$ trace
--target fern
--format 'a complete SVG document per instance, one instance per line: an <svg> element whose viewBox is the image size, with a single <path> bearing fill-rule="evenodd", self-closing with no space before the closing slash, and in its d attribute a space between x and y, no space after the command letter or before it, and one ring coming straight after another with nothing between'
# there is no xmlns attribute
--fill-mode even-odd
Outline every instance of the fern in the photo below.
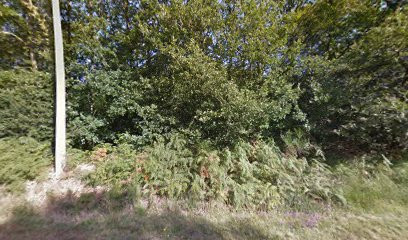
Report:
<svg viewBox="0 0 408 240"><path fill-rule="evenodd" d="M153 194L173 198L188 198L198 200L220 200L236 207L263 209L270 209L280 204L294 205L306 200L331 201L336 200L340 194L336 190L333 175L329 169L319 161L285 155L272 143L258 142L254 144L241 142L232 149L216 150L211 151L207 150L191 151L182 137L174 134L167 142L160 140L140 154L133 150L119 154L123 150L123 146L114 148L105 161L90 178L94 183L99 182L112 185L118 183L137 183L141 188L144 194Z"/></svg>

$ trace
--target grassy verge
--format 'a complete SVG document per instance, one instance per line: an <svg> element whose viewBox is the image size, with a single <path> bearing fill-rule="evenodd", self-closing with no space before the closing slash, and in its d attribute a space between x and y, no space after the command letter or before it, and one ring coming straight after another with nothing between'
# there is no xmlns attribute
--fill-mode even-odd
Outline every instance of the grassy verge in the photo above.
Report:
<svg viewBox="0 0 408 240"><path fill-rule="evenodd" d="M244 145L230 152L216 152L195 154L173 145L160 144L140 154L127 147L101 147L89 152L70 151L71 164L69 168L73 170L67 177L82 177L91 184L110 186L109 190L97 190L76 195L69 192L58 196L49 195L43 207L37 208L24 202L23 195L13 195L26 180L37 180L45 172L50 162L47 146L27 138L0 140L0 146L6 154L0 157L0 163L4 165L0 179L8 186L0 189L0 239L404 239L408 234L408 164L403 162L393 165L383 156L379 160L363 158L329 167L281 153L269 145ZM262 189L267 182L273 183L274 205L270 208L265 208L265 198L252 189ZM85 177L75 172L75 165L90 162L96 165L96 172ZM189 182L191 175L204 181L196 190L203 193L202 198L187 198L193 186ZM178 189L168 188L172 184L177 187L180 179L186 179L186 184L179 195L169 194ZM224 192L230 194L236 188L232 196L241 198L243 204L236 204L223 196ZM344 204L324 197L331 191L344 199ZM9 152L5 146L11 146Z"/></svg>
<svg viewBox="0 0 408 240"><path fill-rule="evenodd" d="M262 239L379 239L405 239L408 234L408 205L406 201L406 164L391 169L378 166L367 173L358 175L357 172L362 171L361 166L347 167L348 174L343 173L344 168L337 169L337 174L342 182L342 188L348 204L344 206L318 204L300 209L284 206L268 211L258 211L246 209L236 209L219 202L195 202L170 200L161 197L141 198L137 192L122 188L113 188L108 191L85 193L79 196L75 196L69 193L58 197L50 196L46 205L41 209L36 209L27 204L15 206L9 219L0 226L0 239L158 239Z"/></svg>
<svg viewBox="0 0 408 240"><path fill-rule="evenodd" d="M372 214L361 212L357 213L343 209L334 209L326 208L321 212L271 211L267 212L239 211L234 211L222 205L209 205L192 208L179 208L175 202L160 200L155 201L151 207L147 207L141 202L130 203L128 198L121 196L120 204L116 200L112 200L111 193L88 195L77 198L68 195L62 198L51 200L44 211L36 211L28 206L21 206L14 209L12 218L6 223L0 226L0 239L126 239L292 239L404 239L408 234L408 215L393 212Z"/></svg>

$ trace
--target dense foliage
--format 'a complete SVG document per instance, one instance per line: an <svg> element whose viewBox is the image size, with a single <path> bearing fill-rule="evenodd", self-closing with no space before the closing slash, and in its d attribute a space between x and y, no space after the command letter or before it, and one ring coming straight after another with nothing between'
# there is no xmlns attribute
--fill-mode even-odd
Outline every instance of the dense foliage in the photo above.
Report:
<svg viewBox="0 0 408 240"><path fill-rule="evenodd" d="M39 140L51 140L53 133L53 83L50 74L38 72L20 71L2 71L0 75L0 138L8 136L28 136L33 137Z"/></svg>
<svg viewBox="0 0 408 240"><path fill-rule="evenodd" d="M407 140L407 43L408 25L405 1L358 1L352 0L330 1L209 1L145 1L62 1L62 12L67 71L69 77L70 135L74 146L89 148L104 142L116 143L125 142L141 147L150 144L160 136L180 131L196 141L209 140L216 146L232 146L241 141L274 138L277 142L282 133L298 128L309 133L319 143L326 141L349 144L364 149L405 150ZM3 1L1 11L2 39L6 41L13 37L24 41L2 52L2 68L50 69L49 57L50 23L49 3L42 1L21 1Z"/></svg>
<svg viewBox="0 0 408 240"><path fill-rule="evenodd" d="M41 143L32 138L26 137L19 138L4 138L0 139L0 185L6 185L8 190L15 191L21 191L25 189L23 184L25 180L33 180L40 177L45 174L45 169L51 165L51 148L49 144Z"/></svg>
<svg viewBox="0 0 408 240"><path fill-rule="evenodd" d="M227 203L232 206L254 208L266 210L283 203L294 207L307 206L307 199L337 203L344 202L341 192L337 190L334 176L324 164L319 161L322 156L314 155L309 161L296 155L284 154L272 143L257 142L253 144L243 143L238 144L233 150L226 149L222 151L208 151L202 150L195 152L186 147L186 141L174 135L168 143L160 141L139 154L127 145L122 145L117 148L101 147L92 152L91 158L98 167L87 179L92 185L105 185L114 186L132 184L140 187L141 194L151 194L173 198L188 198L192 200L217 200Z"/></svg>
<svg viewBox="0 0 408 240"><path fill-rule="evenodd" d="M143 191L170 197L188 196L199 199L219 199L237 206L257 205L267 209L280 202L295 204L304 201L303 196L321 201L343 200L336 190L335 178L325 164L323 151L345 154L381 153L398 156L408 149L408 8L405 0L316 0L265 0L213 0L117 1L61 1L67 83L68 135L71 146L85 150L102 149L102 164L88 180L95 184L113 184L131 181L141 187ZM51 49L51 15L49 1L35 0L0 0L0 138L29 136L41 141L52 138L53 95Z"/></svg>

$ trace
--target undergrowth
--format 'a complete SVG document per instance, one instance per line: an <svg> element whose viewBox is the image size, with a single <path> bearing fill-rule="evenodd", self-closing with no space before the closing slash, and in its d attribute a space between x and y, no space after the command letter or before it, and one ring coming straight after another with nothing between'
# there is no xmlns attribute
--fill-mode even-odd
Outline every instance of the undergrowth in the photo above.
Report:
<svg viewBox="0 0 408 240"><path fill-rule="evenodd" d="M284 207L292 210L311 211L321 209L323 204L346 206L356 210L369 211L385 211L391 208L402 210L408 208L408 164L403 162L394 166L385 156L360 157L332 166L324 164L325 159L322 151L303 140L295 140L285 137L286 146L282 152L273 142L255 141L251 143L241 142L231 149L213 150L206 148L195 149L190 147L182 137L174 136L168 142L159 141L139 153L129 145L121 145L114 147L105 144L92 151L90 157L97 166L96 171L85 178L92 185L122 186L135 188L142 196L158 196L177 199L188 199L193 201L220 201L237 208L248 208L260 210L267 210L277 207Z"/></svg>
<svg viewBox="0 0 408 240"><path fill-rule="evenodd" d="M184 139L178 136L174 136L168 142L158 141L152 147L146 148L144 152L138 153L128 145L121 145L117 147L103 146L95 149L91 157L97 164L97 170L86 178L91 185L107 185L111 186L132 184L139 187L141 194L150 196L155 195L178 199L187 198L196 201L209 201L213 200L222 201L232 206L267 210L283 204L296 208L300 208L308 201L331 203L336 202L345 202L335 183L333 174L321 160L319 154L307 158L289 153L282 153L273 142L268 143L260 141L249 143L239 143L233 149L192 151L186 145Z"/></svg>
<svg viewBox="0 0 408 240"><path fill-rule="evenodd" d="M51 152L51 148L49 144L39 142L32 138L28 137L22 137L18 138L4 138L0 139L0 185L5 185L7 190L14 192L21 192L23 189L23 183L27 180L33 180L42 176L45 174L46 170L52 163Z"/></svg>
<svg viewBox="0 0 408 240"><path fill-rule="evenodd" d="M341 182L342 189L349 206L356 210L368 211L371 212L404 211L408 210L408 164L404 163L393 166L388 159L384 157L384 161L376 163L369 163L374 161L373 160L364 158L351 165L341 165L337 167L336 172Z"/></svg>
<svg viewBox="0 0 408 240"><path fill-rule="evenodd" d="M255 141L248 143L242 142L231 148L218 149L190 147L181 135L175 135L167 141L161 140L141 151L136 150L130 145L125 144L114 146L108 144L100 145L92 151L69 150L69 169L75 169L76 164L93 162L97 169L84 177L88 184L95 186L102 185L137 196L150 197L154 196L179 200L187 200L193 202L222 202L235 208L246 208L260 210L268 210L282 206L290 210L303 211L316 211L324 205L332 205L345 206L358 211L370 212L405 211L408 207L408 165L405 160L391 161L384 156L376 157L361 157L333 166L324 165L324 156L319 149L299 141L285 140L286 148L282 151L273 142ZM42 178L52 164L51 146L28 137L0 139L0 184L6 186L7 191L22 192L25 181Z"/></svg>

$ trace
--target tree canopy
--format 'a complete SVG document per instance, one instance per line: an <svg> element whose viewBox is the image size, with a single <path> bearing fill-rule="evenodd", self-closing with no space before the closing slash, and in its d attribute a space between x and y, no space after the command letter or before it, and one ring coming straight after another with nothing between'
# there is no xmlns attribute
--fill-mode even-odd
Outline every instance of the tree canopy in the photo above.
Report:
<svg viewBox="0 0 408 240"><path fill-rule="evenodd" d="M278 1L244 0L237 1L223 0L111 1L61 1L62 22L68 82L69 136L72 145L88 148L104 142L117 143L126 142L140 148L162 137L178 133L185 135L193 143L207 142L216 147L231 146L242 140L250 142L262 139L281 141L282 134L299 128L318 143L327 146L352 145L364 150L380 149L388 151L406 150L408 141L407 101L408 85L408 11L405 0L316 0L282 0ZM24 96L25 88L8 85L9 79L22 77L21 84L26 81L27 71L50 72L53 66L50 56L52 51L50 2L41 0L0 0L0 78L1 112L0 129L8 129L2 135L16 135L28 133L23 129L12 128L9 121L3 121L18 111L16 98ZM37 84L50 76L42 74L30 84ZM35 112L25 115L46 118L50 115ZM43 90L43 105L48 101L49 90Z"/></svg>

